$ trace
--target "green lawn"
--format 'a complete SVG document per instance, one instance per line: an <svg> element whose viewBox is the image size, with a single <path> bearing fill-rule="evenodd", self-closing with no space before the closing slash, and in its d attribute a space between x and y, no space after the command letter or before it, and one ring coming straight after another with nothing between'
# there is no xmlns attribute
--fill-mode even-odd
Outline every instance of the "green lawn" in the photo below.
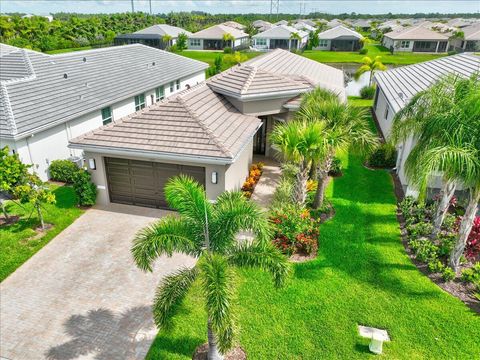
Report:
<svg viewBox="0 0 480 360"><path fill-rule="evenodd" d="M213 65L216 57L219 55L226 55L220 51L199 51L185 50L187 51L178 52L177 54L185 56L190 58L208 63L209 65ZM242 52L242 54L246 56L247 60L260 55L264 53L258 52Z"/></svg>
<svg viewBox="0 0 480 360"><path fill-rule="evenodd" d="M52 185L52 190L56 197L56 204L46 204L43 213L45 222L55 226L51 229L42 237L34 240L28 239L35 235L34 229L39 224L36 212L33 212L30 220L28 218L32 210L31 204L23 204L20 206L12 202L7 205L9 215L20 215L22 220L12 225L0 227L0 281L2 281L64 229L84 212L76 206L75 193L71 187Z"/></svg>
<svg viewBox="0 0 480 360"><path fill-rule="evenodd" d="M60 49L48 51L45 52L48 54L58 54L72 52L76 51L89 50L94 48L91 46L84 46L86 47L70 48L64 49Z"/></svg>
<svg viewBox="0 0 480 360"><path fill-rule="evenodd" d="M330 51L308 50L303 53L303 56L324 63L361 63L363 58L366 56L372 57L381 56L383 64L401 65L405 65L417 63L435 59L445 55L410 53L404 53L398 52L393 55L390 54L389 50L382 46L377 44L369 44L365 46L368 50L368 54L363 55L356 52L338 52Z"/></svg>
<svg viewBox="0 0 480 360"><path fill-rule="evenodd" d="M355 106L364 107L371 107L373 104L373 99L362 99L361 97L357 96L349 96L348 99L349 103L350 103Z"/></svg>
<svg viewBox="0 0 480 360"><path fill-rule="evenodd" d="M329 185L328 194L336 210L336 217L321 226L320 252L316 260L294 266L294 273L288 285L279 291L273 288L271 279L267 274L252 270L241 271L239 277L238 308L239 342L246 349L249 359L352 359L373 357L368 351L368 341L357 336L357 324L363 324L387 329L392 341L384 345L385 359L474 359L480 352L480 343L477 335L480 331L480 317L455 298L442 290L416 269L404 251L395 214L396 208L392 180L387 172L366 170L362 165L362 159L354 156L343 156L344 176L336 179ZM198 287L194 287L173 322L175 327L170 331L160 331L146 359L190 359L196 346L206 341L206 317Z"/></svg>

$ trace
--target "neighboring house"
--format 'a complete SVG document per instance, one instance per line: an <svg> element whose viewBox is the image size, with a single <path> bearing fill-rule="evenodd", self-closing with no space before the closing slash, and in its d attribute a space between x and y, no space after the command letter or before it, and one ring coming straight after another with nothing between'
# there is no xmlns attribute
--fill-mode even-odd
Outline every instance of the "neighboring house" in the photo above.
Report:
<svg viewBox="0 0 480 360"><path fill-rule="evenodd" d="M239 23L234 21L227 21L221 24L239 30L243 30L245 29L245 25Z"/></svg>
<svg viewBox="0 0 480 360"><path fill-rule="evenodd" d="M169 46L176 44L179 34L184 33L189 37L193 34L181 28L165 24L157 24L130 34L117 35L114 40L114 45L121 45L138 43L156 48L163 49ZM164 38L167 34L171 39L168 43L165 43Z"/></svg>
<svg viewBox="0 0 480 360"><path fill-rule="evenodd" d="M260 32L262 32L267 30L275 26L271 23L267 21L259 20L257 20L252 23L252 25Z"/></svg>
<svg viewBox="0 0 480 360"><path fill-rule="evenodd" d="M308 38L308 33L290 26L284 25L279 25L263 32L257 34L252 37L253 42L252 47L258 50L270 50L278 48L288 50L295 50L302 49L306 45ZM294 34L298 35L299 39L294 36Z"/></svg>
<svg viewBox="0 0 480 360"><path fill-rule="evenodd" d="M334 20L331 20L326 23L326 27L329 28L333 28L344 24L343 23L341 20L337 19L332 19Z"/></svg>
<svg viewBox="0 0 480 360"><path fill-rule="evenodd" d="M282 25L288 25L289 23L289 22L285 20L281 20L277 22L273 25L279 26Z"/></svg>
<svg viewBox="0 0 480 360"><path fill-rule="evenodd" d="M366 19L357 19L350 22L351 26L355 29L357 29L357 28L363 31L369 31L371 26L371 21Z"/></svg>
<svg viewBox="0 0 480 360"><path fill-rule="evenodd" d="M304 31L308 33L310 32L314 32L316 30L315 26L310 25L304 22L297 22L292 26L296 29Z"/></svg>
<svg viewBox="0 0 480 360"><path fill-rule="evenodd" d="M468 20L456 18L457 19L450 19L447 23L447 25L455 28L459 28L460 29L471 25L475 23L474 22L470 20Z"/></svg>
<svg viewBox="0 0 480 360"><path fill-rule="evenodd" d="M50 55L0 44L0 147L8 145L11 151L18 154L23 162L34 165L34 169L43 180L48 180L48 167L52 160L65 159L76 156L81 157L81 151L67 148L69 140L104 125L118 120L158 101L165 97L195 85L205 79L205 71L207 64L178 55L138 44Z"/></svg>
<svg viewBox="0 0 480 360"><path fill-rule="evenodd" d="M295 24L299 24L300 23L308 25L314 28L318 25L312 20L308 19L297 19L296 21L295 19Z"/></svg>
<svg viewBox="0 0 480 360"><path fill-rule="evenodd" d="M394 116L407 104L414 95L421 91L426 89L441 77L451 73L458 74L459 76L468 77L480 70L480 57L472 54L459 54L417 64L397 68L376 73L374 79L377 85L373 109L381 131L385 138L389 137ZM404 189L410 191L404 171L405 162L415 142L410 138L402 144L397 147L398 153L396 169ZM435 179L430 186L436 188L441 186L440 179Z"/></svg>
<svg viewBox="0 0 480 360"><path fill-rule="evenodd" d="M464 51L471 52L480 51L480 23L467 26L459 30L464 33L464 37L460 39L461 38L454 38L450 40L451 44L456 51Z"/></svg>
<svg viewBox="0 0 480 360"><path fill-rule="evenodd" d="M389 49L393 49L394 52L418 52L443 53L448 51L449 40L449 36L429 29L421 25L417 25L413 27L401 28L384 34L382 41L382 45Z"/></svg>
<svg viewBox="0 0 480 360"><path fill-rule="evenodd" d="M357 32L346 27L342 25L340 25L322 32L318 34L319 41L319 45L314 49L319 50L344 51L355 51L359 50L362 46L361 40L363 36Z"/></svg>
<svg viewBox="0 0 480 360"><path fill-rule="evenodd" d="M245 32L225 25L220 24L213 26L192 34L189 38L189 49L196 50L222 50L226 47L230 47L234 49L239 49L248 47L249 41L249 36ZM234 41L224 41L224 37L227 33L234 37Z"/></svg>
<svg viewBox="0 0 480 360"><path fill-rule="evenodd" d="M318 86L335 91L345 101L344 75L342 71L284 50L275 50L227 70L198 85L111 124L71 140L70 147L84 152L91 173L98 190L98 203L103 204L114 202L153 207L166 207L163 186L170 177L183 173L191 176L204 186L208 197L212 201L225 190L240 190L247 175L254 154L274 155L267 138L275 123L288 121L298 108L302 94Z"/></svg>

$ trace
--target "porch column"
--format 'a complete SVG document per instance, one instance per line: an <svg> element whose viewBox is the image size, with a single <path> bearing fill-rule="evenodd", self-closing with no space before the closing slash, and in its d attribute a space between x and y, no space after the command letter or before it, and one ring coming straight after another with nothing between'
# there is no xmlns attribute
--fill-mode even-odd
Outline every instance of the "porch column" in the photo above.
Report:
<svg viewBox="0 0 480 360"><path fill-rule="evenodd" d="M437 45L436 48L435 53L438 53L439 43L441 42L437 41Z"/></svg>

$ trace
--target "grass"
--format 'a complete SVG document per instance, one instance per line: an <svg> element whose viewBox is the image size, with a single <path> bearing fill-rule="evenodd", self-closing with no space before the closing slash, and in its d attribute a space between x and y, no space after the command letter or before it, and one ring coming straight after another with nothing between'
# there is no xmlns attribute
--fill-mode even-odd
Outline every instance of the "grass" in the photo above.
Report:
<svg viewBox="0 0 480 360"><path fill-rule="evenodd" d="M72 52L76 51L89 50L94 48L91 46L85 46L83 47L71 48L63 49L59 49L48 51L45 52L48 54L52 54L50 55L57 54Z"/></svg>
<svg viewBox="0 0 480 360"><path fill-rule="evenodd" d="M383 46L378 44L367 44L368 53L363 55L356 52L340 52L328 51L308 50L303 53L303 56L324 63L361 63L363 58L366 56L372 57L381 56L383 64L400 65L408 65L435 59L446 55L444 54L432 54L410 53L404 53L398 52L393 54L390 54L389 50Z"/></svg>
<svg viewBox="0 0 480 360"><path fill-rule="evenodd" d="M373 99L362 99L361 97L357 96L349 96L348 99L349 103L355 106L364 107L371 107L373 104Z"/></svg>
<svg viewBox="0 0 480 360"><path fill-rule="evenodd" d="M293 275L288 285L280 290L273 289L271 278L263 272L251 270L239 271L238 311L239 341L250 359L360 359L373 357L368 350L368 340L358 337L357 325L362 324L387 329L392 341L384 345L385 359L415 359L476 358L480 352L480 343L476 337L480 330L480 317L468 308L459 300L440 289L418 270L407 256L401 243L399 227L395 214L396 204L390 175L384 171L371 171L363 167L361 158L346 154L342 159L344 166L344 176L331 182L327 194L336 209L336 217L321 226L321 238L318 258L311 262L295 265ZM206 317L198 287L194 287L173 319L173 329L159 331L146 359L190 359L195 347L206 341Z"/></svg>
<svg viewBox="0 0 480 360"><path fill-rule="evenodd" d="M76 206L76 198L72 187L52 185L52 190L56 197L56 204L46 204L43 213L45 222L55 226L49 230L40 238L34 240L28 239L36 234L33 229L39 225L39 223L36 212L32 212L32 206L28 204L19 205L10 201L7 207L9 215L17 215L21 216L21 220L15 224L0 227L0 281L2 281L64 229L84 212Z"/></svg>

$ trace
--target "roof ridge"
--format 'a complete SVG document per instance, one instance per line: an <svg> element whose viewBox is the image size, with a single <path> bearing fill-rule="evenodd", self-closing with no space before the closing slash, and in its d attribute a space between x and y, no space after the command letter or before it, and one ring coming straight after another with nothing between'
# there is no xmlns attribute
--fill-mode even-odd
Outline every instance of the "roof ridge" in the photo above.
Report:
<svg viewBox="0 0 480 360"><path fill-rule="evenodd" d="M3 102L6 115L7 124L10 126L11 130L12 130L11 135L15 135L17 133L17 129L13 113L8 95L8 91L5 83L0 83L0 93L2 96L0 97L0 101L2 101Z"/></svg>
<svg viewBox="0 0 480 360"><path fill-rule="evenodd" d="M195 112L187 103L185 99L181 96L177 96L175 100L179 102L185 109L189 115L193 117L198 122L200 126L207 134L223 154L233 158L233 154L230 151L220 140L215 134Z"/></svg>
<svg viewBox="0 0 480 360"><path fill-rule="evenodd" d="M247 92L253 81L258 70L258 67L256 66L248 65L243 67L248 68L250 68L250 72L247 78L240 91L240 94L243 94Z"/></svg>

